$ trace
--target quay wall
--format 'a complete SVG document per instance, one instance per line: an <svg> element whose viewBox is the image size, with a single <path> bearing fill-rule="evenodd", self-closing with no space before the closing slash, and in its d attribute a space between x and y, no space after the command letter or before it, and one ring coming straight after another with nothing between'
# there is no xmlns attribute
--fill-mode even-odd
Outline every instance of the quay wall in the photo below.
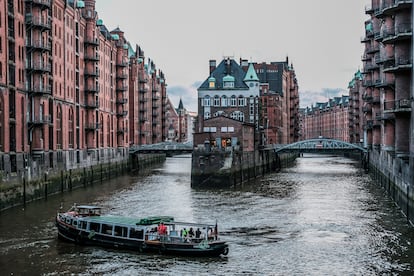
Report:
<svg viewBox="0 0 414 276"><path fill-rule="evenodd" d="M165 162L166 154L138 154L136 155L131 155L129 159L118 162L102 163L87 167L75 169L55 171L45 171L42 178L27 180L26 176L13 181L4 181L0 183L0 211L13 207L27 204L35 200L46 199L50 196L70 191L78 188L90 186L96 184L100 184L105 180L112 179L127 173L141 173L155 165Z"/></svg>
<svg viewBox="0 0 414 276"><path fill-rule="evenodd" d="M375 182L381 186L393 200L407 218L407 219L412 225L414 221L414 196L413 192L414 186L414 171L409 168L409 163L399 158L394 157L385 151L378 151L374 150L369 152L369 171Z"/></svg>
<svg viewBox="0 0 414 276"><path fill-rule="evenodd" d="M232 187L257 178L269 173L278 171L282 168L290 166L298 157L298 153L285 153L277 154L271 150L261 150L256 152L222 151L193 151L192 158L191 185L195 188Z"/></svg>

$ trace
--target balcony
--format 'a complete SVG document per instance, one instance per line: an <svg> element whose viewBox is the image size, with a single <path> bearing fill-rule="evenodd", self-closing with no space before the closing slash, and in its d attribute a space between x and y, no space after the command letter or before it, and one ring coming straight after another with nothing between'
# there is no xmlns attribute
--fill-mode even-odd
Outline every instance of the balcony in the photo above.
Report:
<svg viewBox="0 0 414 276"><path fill-rule="evenodd" d="M100 129L100 124L98 123L86 123L84 126L85 130L88 131L94 131Z"/></svg>
<svg viewBox="0 0 414 276"><path fill-rule="evenodd" d="M98 54L85 54L84 59L86 61L98 62L100 59Z"/></svg>
<svg viewBox="0 0 414 276"><path fill-rule="evenodd" d="M372 103L373 97L370 95L364 94L362 97L363 100L368 103Z"/></svg>
<svg viewBox="0 0 414 276"><path fill-rule="evenodd" d="M116 66L119 67L124 67L128 66L128 62L123 61L121 62L116 63Z"/></svg>
<svg viewBox="0 0 414 276"><path fill-rule="evenodd" d="M147 93L148 92L148 88L139 88L139 92L142 93Z"/></svg>
<svg viewBox="0 0 414 276"><path fill-rule="evenodd" d="M382 78L384 79L379 79L375 81L375 87L378 88L394 88L395 81L394 80L390 80L386 78Z"/></svg>
<svg viewBox="0 0 414 276"><path fill-rule="evenodd" d="M100 91L99 86L98 84L94 85L89 85L85 86L85 93L92 93L94 94L99 92Z"/></svg>
<svg viewBox="0 0 414 276"><path fill-rule="evenodd" d="M26 14L25 17L25 24L33 28L39 28L43 30L51 30L51 21L50 19L46 19L40 16L36 16L32 14Z"/></svg>
<svg viewBox="0 0 414 276"><path fill-rule="evenodd" d="M139 83L147 83L148 81L149 80L144 77L139 77Z"/></svg>
<svg viewBox="0 0 414 276"><path fill-rule="evenodd" d="M122 92L127 91L127 86L123 85L117 85L117 86L116 90Z"/></svg>
<svg viewBox="0 0 414 276"><path fill-rule="evenodd" d="M90 109L95 109L99 108L99 101L88 101L86 102L85 103L85 108Z"/></svg>
<svg viewBox="0 0 414 276"><path fill-rule="evenodd" d="M40 61L26 62L26 69L32 72L49 73L51 72L51 65L48 63L43 63L45 62L38 60Z"/></svg>
<svg viewBox="0 0 414 276"><path fill-rule="evenodd" d="M411 106L411 100L409 99L398 99L400 100L388 101L384 102L384 112L389 113L393 113L410 112L412 111Z"/></svg>
<svg viewBox="0 0 414 276"><path fill-rule="evenodd" d="M139 118L140 122L146 122L148 120L147 117L143 116L140 116Z"/></svg>
<svg viewBox="0 0 414 276"><path fill-rule="evenodd" d="M120 105L125 104L129 101L125 98L121 98L123 99L118 99L116 100L116 104L122 104Z"/></svg>
<svg viewBox="0 0 414 276"><path fill-rule="evenodd" d="M364 80L363 82L363 86L366 87L370 87L374 86L374 84L372 80Z"/></svg>
<svg viewBox="0 0 414 276"><path fill-rule="evenodd" d="M370 47L367 47L366 49L366 53L368 54L372 54L378 52L380 49L379 45L377 44Z"/></svg>
<svg viewBox="0 0 414 276"><path fill-rule="evenodd" d="M26 46L28 51L38 50L45 51L51 51L51 44L50 42L46 42L42 40L31 40L26 39L26 43L25 44Z"/></svg>
<svg viewBox="0 0 414 276"><path fill-rule="evenodd" d="M412 27L410 23L402 23L398 25L389 29L386 35L384 35L382 42L385 43L393 43L397 41L406 40L407 40L411 39L412 35Z"/></svg>
<svg viewBox="0 0 414 276"><path fill-rule="evenodd" d="M40 84L30 86L30 85L26 83L26 88L28 92L28 93L42 95L50 95L52 94L52 90L50 85L38 85Z"/></svg>
<svg viewBox="0 0 414 276"><path fill-rule="evenodd" d="M99 77L99 70L97 69L93 70L85 70L84 73L85 77L92 77L94 78Z"/></svg>
<svg viewBox="0 0 414 276"><path fill-rule="evenodd" d="M29 115L28 121L28 125L29 123L30 127L41 126L45 124L50 124L51 122L51 117L50 115L36 114L38 115L30 116Z"/></svg>
<svg viewBox="0 0 414 276"><path fill-rule="evenodd" d="M51 4L51 0L25 0L26 5L29 4L36 5L42 8L43 9L50 8Z"/></svg>
<svg viewBox="0 0 414 276"><path fill-rule="evenodd" d="M392 1L382 1L385 3L382 3L381 7L374 13L377 18L382 18L386 16L390 16L395 14L397 11L405 9L411 9L412 1L410 0L396 0Z"/></svg>
<svg viewBox="0 0 414 276"><path fill-rule="evenodd" d="M127 79L127 74L125 73L121 73L116 75L116 79Z"/></svg>
<svg viewBox="0 0 414 276"><path fill-rule="evenodd" d="M407 56L403 56L403 57L397 57L394 64L390 64L390 66L386 68L384 67L383 72L394 72L411 70L412 68L412 60L411 58Z"/></svg>
<svg viewBox="0 0 414 276"><path fill-rule="evenodd" d="M393 57L395 56L389 56L389 57L378 55L376 56L375 57L375 62L378 64L386 64L390 62L394 63L395 58Z"/></svg>
<svg viewBox="0 0 414 276"><path fill-rule="evenodd" d="M118 116L116 117L123 117L127 116L128 112L126 111L118 111L116 115Z"/></svg>
<svg viewBox="0 0 414 276"><path fill-rule="evenodd" d="M89 46L89 45L97 47L98 45L99 47L99 39L97 38L85 38L84 42L85 46Z"/></svg>
<svg viewBox="0 0 414 276"><path fill-rule="evenodd" d="M148 102L148 99L144 97L140 97L139 101L140 103L144 103Z"/></svg>

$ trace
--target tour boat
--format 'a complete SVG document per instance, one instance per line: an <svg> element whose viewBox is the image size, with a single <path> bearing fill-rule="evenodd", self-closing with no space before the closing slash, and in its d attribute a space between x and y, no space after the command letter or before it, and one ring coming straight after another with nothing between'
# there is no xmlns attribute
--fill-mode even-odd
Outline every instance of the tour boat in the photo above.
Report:
<svg viewBox="0 0 414 276"><path fill-rule="evenodd" d="M105 246L119 248L131 249L140 252L157 252L163 254L170 254L192 256L214 256L227 255L229 250L227 243L218 237L217 225L185 222L176 222L173 217L167 216L154 216L142 218L136 218L116 216L101 215L102 208L98 206L84 205L78 205L74 204L67 212L58 211L56 218L56 225L58 232L58 237L64 240L80 244Z"/></svg>

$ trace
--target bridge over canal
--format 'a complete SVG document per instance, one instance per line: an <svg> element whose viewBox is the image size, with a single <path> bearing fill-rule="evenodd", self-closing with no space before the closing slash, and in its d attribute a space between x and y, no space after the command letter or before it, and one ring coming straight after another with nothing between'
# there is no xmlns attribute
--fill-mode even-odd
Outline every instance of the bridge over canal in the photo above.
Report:
<svg viewBox="0 0 414 276"><path fill-rule="evenodd" d="M327 138L315 138L296 142L291 144L283 145L276 145L272 146L275 153L278 154L285 152L307 153L330 154L353 154L355 157L355 154L359 154L362 167L366 169L368 168L368 150L358 145L339 140Z"/></svg>

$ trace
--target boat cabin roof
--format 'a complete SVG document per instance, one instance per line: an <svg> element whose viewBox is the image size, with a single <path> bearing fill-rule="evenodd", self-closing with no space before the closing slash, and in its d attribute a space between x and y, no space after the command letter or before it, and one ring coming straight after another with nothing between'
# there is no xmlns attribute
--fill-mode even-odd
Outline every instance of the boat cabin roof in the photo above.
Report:
<svg viewBox="0 0 414 276"><path fill-rule="evenodd" d="M102 209L102 207L90 205L76 205L75 207L78 209L83 209L94 210L98 210Z"/></svg>

